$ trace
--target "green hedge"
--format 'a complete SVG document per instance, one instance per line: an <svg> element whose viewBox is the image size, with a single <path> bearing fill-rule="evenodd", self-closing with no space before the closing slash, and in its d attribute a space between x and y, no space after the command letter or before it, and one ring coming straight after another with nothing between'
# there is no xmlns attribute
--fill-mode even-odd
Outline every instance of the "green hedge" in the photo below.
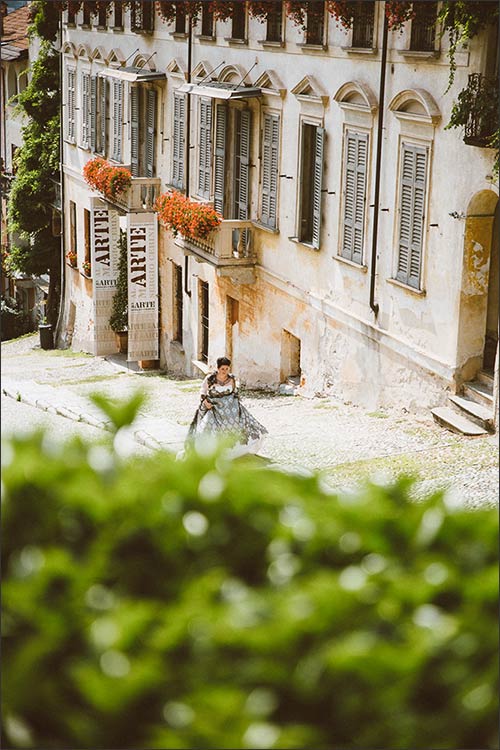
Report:
<svg viewBox="0 0 500 750"><path fill-rule="evenodd" d="M70 442L58 449L40 433L4 446L3 557L3 748L212 748L417 749L497 748L497 514L492 508L473 512L455 508L438 496L416 503L409 500L409 479L390 487L369 486L364 493L336 496L325 490L320 477L291 475L243 458L229 463L220 452L189 453L182 462L165 453L139 458L120 458L109 444Z"/></svg>

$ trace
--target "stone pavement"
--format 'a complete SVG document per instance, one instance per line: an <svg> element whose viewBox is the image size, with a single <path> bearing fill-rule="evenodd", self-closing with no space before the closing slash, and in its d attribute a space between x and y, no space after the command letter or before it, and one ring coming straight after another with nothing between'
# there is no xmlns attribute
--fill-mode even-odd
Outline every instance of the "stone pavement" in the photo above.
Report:
<svg viewBox="0 0 500 750"><path fill-rule="evenodd" d="M331 397L309 399L272 393L244 391L242 397L246 406L270 430L261 454L276 464L293 471L320 470L329 484L336 488L350 489L367 479L389 483L401 473L414 474L419 478L414 490L416 494L449 487L467 505L491 504L498 501L498 440L496 435L472 438L448 432L434 423L430 413L412 414L401 408L371 412ZM148 398L132 428L135 441L149 449L163 448L176 452L183 446L188 427L198 403L201 380L174 379L162 372L143 372L119 354L104 358L68 351L40 349L37 333L12 341L2 342L2 391L12 398L52 413L104 429L110 429L102 413L87 397L96 391L114 398L126 398L140 388Z"/></svg>

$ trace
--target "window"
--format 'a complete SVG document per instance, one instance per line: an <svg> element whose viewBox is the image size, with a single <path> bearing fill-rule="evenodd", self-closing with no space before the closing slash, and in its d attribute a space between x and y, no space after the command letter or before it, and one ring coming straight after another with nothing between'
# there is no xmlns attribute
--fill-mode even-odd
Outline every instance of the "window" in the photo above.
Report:
<svg viewBox="0 0 500 750"><path fill-rule="evenodd" d="M118 29L123 29L123 4L121 0L115 0L114 5L114 9L113 28Z"/></svg>
<svg viewBox="0 0 500 750"><path fill-rule="evenodd" d="M299 218L298 237L299 241L310 244L319 249L320 243L321 206L323 163L324 129L313 124L303 123L302 127L301 158L301 191L299 199Z"/></svg>
<svg viewBox="0 0 500 750"><path fill-rule="evenodd" d="M203 362L208 362L209 332L209 287L208 283L199 279L199 319L200 329L199 352L199 359Z"/></svg>
<svg viewBox="0 0 500 750"><path fill-rule="evenodd" d="M70 4L68 4L67 15L67 25L69 26L73 26L75 25L75 21L76 13L75 8Z"/></svg>
<svg viewBox="0 0 500 750"><path fill-rule="evenodd" d="M424 147L402 142L401 149L399 215L398 240L398 251L396 279L409 286L420 289L422 254L424 231L424 217L427 175L428 149Z"/></svg>
<svg viewBox="0 0 500 750"><path fill-rule="evenodd" d="M365 212L368 140L368 134L347 130L345 137L345 152L342 225L341 256L358 264L362 264L363 256Z"/></svg>
<svg viewBox="0 0 500 750"><path fill-rule="evenodd" d="M173 340L181 344L183 341L183 286L182 267L173 263L173 292L172 296L173 302Z"/></svg>
<svg viewBox="0 0 500 750"><path fill-rule="evenodd" d="M92 14L90 8L88 4L84 2L83 5L83 10L82 27L89 27L91 26L92 18Z"/></svg>
<svg viewBox="0 0 500 750"><path fill-rule="evenodd" d="M244 220L249 218L249 178L251 113L249 109L239 110L234 111L235 119L235 138L234 161L233 218Z"/></svg>
<svg viewBox="0 0 500 750"><path fill-rule="evenodd" d="M131 172L134 177L142 176L153 177L155 170L155 146L156 124L156 103L157 97L155 89L145 89L140 86L132 86L130 93L131 150Z"/></svg>
<svg viewBox="0 0 500 750"><path fill-rule="evenodd" d="M108 79L103 76L96 76L96 94L95 143L95 148L96 152L102 155L106 155L107 147L107 129L109 86Z"/></svg>
<svg viewBox="0 0 500 750"><path fill-rule="evenodd" d="M227 105L223 104L216 104L216 111L214 167L214 208L224 216L225 202L225 169L227 118Z"/></svg>
<svg viewBox="0 0 500 750"><path fill-rule="evenodd" d="M324 42L325 20L325 9L323 1L318 2L314 0L310 0L307 4L307 15L305 35L305 45L323 46Z"/></svg>
<svg viewBox="0 0 500 750"><path fill-rule="evenodd" d="M246 18L245 7L245 3L241 2L236 2L233 7L232 24L231 38L235 40L245 40L245 24Z"/></svg>
<svg viewBox="0 0 500 750"><path fill-rule="evenodd" d="M112 159L118 162L122 162L122 141L123 119L123 82L118 80L113 80L113 134L112 155Z"/></svg>
<svg viewBox="0 0 500 750"><path fill-rule="evenodd" d="M283 24L282 4L280 1L276 2L273 1L267 15L266 41L273 42L282 42Z"/></svg>
<svg viewBox="0 0 500 750"><path fill-rule="evenodd" d="M183 190L184 186L185 162L185 131L186 109L186 97L182 94L174 93L173 122L172 172L171 182L173 186Z"/></svg>
<svg viewBox="0 0 500 750"><path fill-rule="evenodd" d="M81 82L82 82L81 93L81 147L87 149L90 145L91 111L90 90L90 73L82 73Z"/></svg>
<svg viewBox="0 0 500 750"><path fill-rule="evenodd" d="M273 229L277 228L277 201L278 183L279 149L280 117L266 112L264 116L262 136L261 191L260 222L266 226Z"/></svg>
<svg viewBox="0 0 500 750"><path fill-rule="evenodd" d="M186 10L184 2L175 2L175 9L176 13L175 18L175 34L186 34Z"/></svg>
<svg viewBox="0 0 500 750"><path fill-rule="evenodd" d="M410 49L414 51L434 51L435 47L436 20L437 16L437 2L413 2L414 17L411 24L411 34Z"/></svg>
<svg viewBox="0 0 500 750"><path fill-rule="evenodd" d="M199 196L206 199L210 199L211 190L212 134L212 99L201 98L199 102L199 148L198 181L197 191Z"/></svg>
<svg viewBox="0 0 500 750"><path fill-rule="evenodd" d="M352 48L373 48L374 44L374 24L375 2L364 0L357 0L353 5L353 25Z"/></svg>
<svg viewBox="0 0 500 750"><path fill-rule="evenodd" d="M70 200L69 207L70 236L69 239L70 247L70 251L76 253L77 251L77 224L76 203Z"/></svg>
<svg viewBox="0 0 500 750"><path fill-rule="evenodd" d="M208 4L203 4L202 10L201 21L201 36L210 37L214 37L214 16L213 12Z"/></svg>
<svg viewBox="0 0 500 750"><path fill-rule="evenodd" d="M107 28L107 18L108 14L106 6L102 7L101 4L98 9L98 28L103 29Z"/></svg>
<svg viewBox="0 0 500 750"><path fill-rule="evenodd" d="M67 73L67 121L66 119L67 127L67 136L69 140L74 141L75 137L75 84L76 70L68 68Z"/></svg>
<svg viewBox="0 0 500 750"><path fill-rule="evenodd" d="M131 30L135 32L152 32L154 28L154 3L149 0L133 0L131 4Z"/></svg>

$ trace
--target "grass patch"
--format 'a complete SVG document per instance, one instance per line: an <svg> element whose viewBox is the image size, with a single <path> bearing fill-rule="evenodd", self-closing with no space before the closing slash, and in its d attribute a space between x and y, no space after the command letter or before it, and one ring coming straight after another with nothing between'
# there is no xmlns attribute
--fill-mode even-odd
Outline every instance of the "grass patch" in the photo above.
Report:
<svg viewBox="0 0 500 750"><path fill-rule="evenodd" d="M66 385L82 385L100 382L115 380L115 378L122 375L122 373L114 373L109 375L91 376L86 378L74 379L61 379L59 384Z"/></svg>
<svg viewBox="0 0 500 750"><path fill-rule="evenodd" d="M387 418L390 416L386 413L381 411L372 411L374 412L367 413L367 416L372 418L383 419Z"/></svg>
<svg viewBox="0 0 500 750"><path fill-rule="evenodd" d="M336 405L328 403L318 403L313 405L314 410L337 410L339 407Z"/></svg>

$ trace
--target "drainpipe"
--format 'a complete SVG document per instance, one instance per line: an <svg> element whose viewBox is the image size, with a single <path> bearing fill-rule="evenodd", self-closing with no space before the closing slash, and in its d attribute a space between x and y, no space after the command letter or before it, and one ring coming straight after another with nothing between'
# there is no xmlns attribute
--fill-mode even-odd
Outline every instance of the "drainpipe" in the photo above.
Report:
<svg viewBox="0 0 500 750"><path fill-rule="evenodd" d="M62 12L59 12L59 68L60 106L59 110L60 116L60 127L59 131L60 147L60 162L59 169L60 189L61 211L61 220L60 224L61 230L60 240L61 256L60 290L59 297L59 310L55 333L56 345L62 333L61 329L62 325L64 304L66 295L65 284L65 213L64 190L64 175L63 171L64 159L63 120L63 100L62 96L63 86L63 69L61 49L62 49Z"/></svg>
<svg viewBox="0 0 500 750"><path fill-rule="evenodd" d="M185 193L188 198L190 194L190 134L191 112L191 95L188 91L186 103L186 145L185 176L186 186ZM193 22L191 10L188 8L188 44L187 67L187 82L191 83L192 57L192 30ZM184 258L184 291L187 296L191 297L191 290L188 289L188 271L189 267L187 253Z"/></svg>
<svg viewBox="0 0 500 750"><path fill-rule="evenodd" d="M387 53L388 33L388 25L384 7L384 14L383 35L380 74L379 97L379 111L377 133L377 143L375 176L374 207L370 279L370 307L377 318L379 310L379 305L375 301L375 289L377 250L378 232L379 202L381 171L381 160L383 129L384 103Z"/></svg>

